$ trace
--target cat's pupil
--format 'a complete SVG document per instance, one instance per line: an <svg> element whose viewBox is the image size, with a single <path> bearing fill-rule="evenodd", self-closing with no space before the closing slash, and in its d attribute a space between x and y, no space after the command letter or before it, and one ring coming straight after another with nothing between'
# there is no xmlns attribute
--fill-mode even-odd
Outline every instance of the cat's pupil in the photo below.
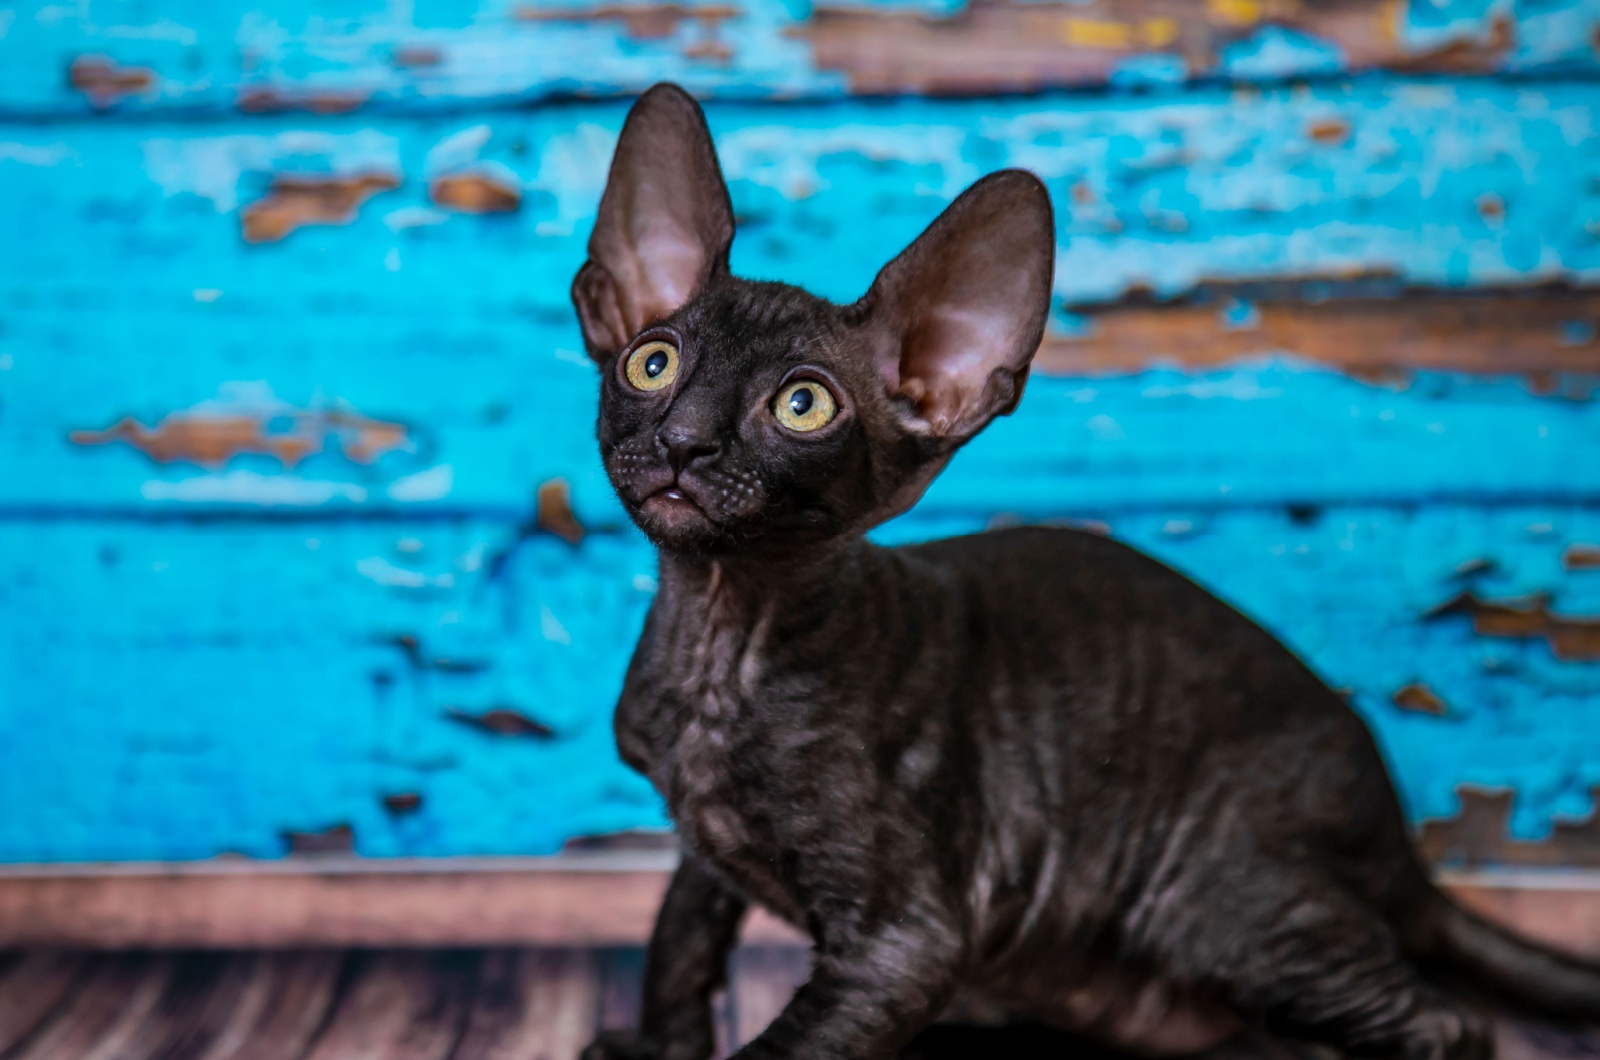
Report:
<svg viewBox="0 0 1600 1060"><path fill-rule="evenodd" d="M793 414L797 416L804 416L813 406L815 400L812 390L806 386L795 390L789 400L789 406Z"/></svg>
<svg viewBox="0 0 1600 1060"><path fill-rule="evenodd" d="M668 363L668 355L663 351L658 350L647 357L644 367L645 373L652 378L659 376L665 369Z"/></svg>

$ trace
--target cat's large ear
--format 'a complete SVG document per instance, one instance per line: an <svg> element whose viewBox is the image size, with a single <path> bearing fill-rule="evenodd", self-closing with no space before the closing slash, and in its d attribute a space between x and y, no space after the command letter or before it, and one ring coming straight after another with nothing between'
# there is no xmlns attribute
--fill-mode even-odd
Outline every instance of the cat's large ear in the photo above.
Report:
<svg viewBox="0 0 1600 1060"><path fill-rule="evenodd" d="M912 431L950 450L968 440L996 416L1011 412L1020 399L1030 363L1042 337L1048 315L1055 256L1054 221L1048 193L1038 178L1023 170L1005 170L987 176L962 193L923 234L880 272L858 307L881 375Z"/></svg>
<svg viewBox="0 0 1600 1060"><path fill-rule="evenodd" d="M590 354L598 359L616 353L647 325L676 311L713 272L724 269L735 228L731 204L702 111L696 102L679 86L661 82L644 93L629 112L618 142L588 248L589 258L575 278L571 293Z"/></svg>

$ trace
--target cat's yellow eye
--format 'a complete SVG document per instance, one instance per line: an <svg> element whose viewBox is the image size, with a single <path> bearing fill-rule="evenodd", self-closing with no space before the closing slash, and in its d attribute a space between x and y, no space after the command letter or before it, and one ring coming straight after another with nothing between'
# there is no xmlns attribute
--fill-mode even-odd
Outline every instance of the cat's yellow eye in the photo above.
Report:
<svg viewBox="0 0 1600 1060"><path fill-rule="evenodd" d="M671 385L677 376L679 355L675 346L665 341L652 341L642 345L629 354L624 369L627 380L635 388L642 391L657 391Z"/></svg>
<svg viewBox="0 0 1600 1060"><path fill-rule="evenodd" d="M773 412L778 421L788 429L799 432L811 432L827 425L836 417L838 410L836 401L830 391L820 383L809 380L801 380L789 384L780 391L773 405Z"/></svg>

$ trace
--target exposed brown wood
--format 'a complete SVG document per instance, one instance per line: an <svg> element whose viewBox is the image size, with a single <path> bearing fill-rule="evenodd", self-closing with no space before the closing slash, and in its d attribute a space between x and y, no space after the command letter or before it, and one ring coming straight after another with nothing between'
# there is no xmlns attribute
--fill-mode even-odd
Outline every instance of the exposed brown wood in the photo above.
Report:
<svg viewBox="0 0 1600 1060"><path fill-rule="evenodd" d="M521 190L490 175L481 173L462 173L442 176L430 181L429 196L435 204L466 213L501 213L516 211L521 203Z"/></svg>
<svg viewBox="0 0 1600 1060"><path fill-rule="evenodd" d="M587 950L558 949L550 950L502 950L486 955L472 1011L452 1060L563 1060L575 1056L593 1035L599 1004L599 971L595 953Z"/></svg>
<svg viewBox="0 0 1600 1060"><path fill-rule="evenodd" d="M1465 592L1429 611L1429 618L1463 613L1470 617L1475 632L1479 636L1545 640L1557 658L1570 661L1600 659L1600 616L1569 616L1550 612L1548 597L1540 595L1510 600L1485 600L1469 592Z"/></svg>
<svg viewBox="0 0 1600 1060"><path fill-rule="evenodd" d="M313 952L266 952L237 957L249 961L249 979L228 1019L199 1060L299 1060L323 1025L334 1003L346 957L344 952L330 950Z"/></svg>
<svg viewBox="0 0 1600 1060"><path fill-rule="evenodd" d="M1291 301L1270 290L1261 297L1247 287L1215 290L1211 301L1156 305L1145 301L1084 309L1087 335L1048 335L1035 364L1036 370L1058 376L1135 373L1157 363L1206 368L1273 353L1286 353L1357 375L1384 377L1421 369L1533 376L1600 373L1600 291L1534 289L1486 294L1407 291L1404 298L1350 297L1318 302Z"/></svg>
<svg viewBox="0 0 1600 1060"><path fill-rule="evenodd" d="M162 996L177 959L169 954L154 958L141 954L100 955L89 975L75 987L67 1002L56 1010L49 1020L10 1060L61 1060L68 1057L114 1060Z"/></svg>
<svg viewBox="0 0 1600 1060"><path fill-rule="evenodd" d="M554 730L544 723L530 717L515 708L501 706L477 713L457 707L447 707L444 712L447 718L500 736L515 737L531 737L546 739L555 736Z"/></svg>
<svg viewBox="0 0 1600 1060"><path fill-rule="evenodd" d="M110 947L494 946L639 946L647 939L671 869L668 852L628 852L539 859L490 859L387 863L335 858L261 863L160 866L46 867L0 870L0 948L58 945ZM1564 934L1570 944L1600 954L1600 876L1576 874L1539 889L1539 901L1565 909L1575 925ZM278 1025L277 1037L292 1037L305 1011L313 1011L333 972L303 968L268 988L260 1023ZM742 937L748 946L797 945L801 937L792 929L759 910L747 920ZM1563 845L1555 860L1571 860L1580 843L1600 852L1600 822L1558 822ZM1525 886L1524 879L1486 874L1447 877L1453 886L1470 888L1481 899ZM1442 860L1459 860L1459 840L1435 821L1423 828L1422 848ZM1476 827L1486 834L1477 848L1505 852L1522 848L1505 838L1503 817ZM1520 917L1530 909L1513 900L1507 907ZM308 961L316 956L285 954L282 961ZM281 994L304 989L307 996Z"/></svg>
<svg viewBox="0 0 1600 1060"><path fill-rule="evenodd" d="M1396 706L1403 710L1442 717L1449 713L1447 706L1441 698L1428 686L1419 682L1415 682L1396 690L1393 694L1392 699Z"/></svg>
<svg viewBox="0 0 1600 1060"><path fill-rule="evenodd" d="M247 243L278 242L298 228L310 225L335 225L348 223L354 219L360 206L374 195L398 187L401 181L393 174L375 172L346 176L317 177L285 174L274 179L265 197L247 205L241 210L242 234Z"/></svg>
<svg viewBox="0 0 1600 1060"><path fill-rule="evenodd" d="M1567 548L1563 556L1563 564L1567 570L1600 570L1600 545L1592 544L1573 544Z"/></svg>
<svg viewBox="0 0 1600 1060"><path fill-rule="evenodd" d="M308 831L284 831L283 836L290 854L308 855L348 854L354 851L355 836L352 826L341 823L321 829Z"/></svg>
<svg viewBox="0 0 1600 1060"><path fill-rule="evenodd" d="M163 417L155 427L147 427L128 416L101 430L72 430L67 437L72 444L83 446L124 443L138 449L157 463L185 462L218 469L240 454L258 454L274 457L288 470L310 455L327 450L330 442L337 440L344 457L357 463L370 464L390 452L409 444L408 430L404 424L375 420L349 413L301 409L290 416L292 427L285 431L268 431L268 421L283 418L276 412L255 415L175 412Z"/></svg>
<svg viewBox="0 0 1600 1060"><path fill-rule="evenodd" d="M120 65L105 56L81 56L72 62L68 71L68 79L73 88L84 94L96 108L105 109L126 96L148 93L157 85L154 73L149 68Z"/></svg>
<svg viewBox="0 0 1600 1060"><path fill-rule="evenodd" d="M69 990L85 969L88 959L81 954L43 950L19 955L9 963L0 981L0 996L6 1000L0 1007L0 1056L4 1056L33 1033L64 1001Z"/></svg>
<svg viewBox="0 0 1600 1060"><path fill-rule="evenodd" d="M1595 810L1581 820L1556 820L1549 837L1535 841L1513 838L1509 827L1514 794L1511 790L1462 785L1456 792L1460 809L1454 818L1424 821L1419 833L1418 846L1424 857L1436 864L1458 863L1471 867L1487 865L1600 868L1600 787L1593 790Z"/></svg>
<svg viewBox="0 0 1600 1060"><path fill-rule="evenodd" d="M558 478L546 481L539 486L536 493L536 526L574 545L581 543L586 530L576 517L572 507L569 484L563 479Z"/></svg>
<svg viewBox="0 0 1600 1060"><path fill-rule="evenodd" d="M180 954L172 974L157 1001L116 1050L116 1060L161 1060L196 1057L203 1054L228 1021L229 1015L248 984L252 971L249 956L210 952Z"/></svg>
<svg viewBox="0 0 1600 1060"><path fill-rule="evenodd" d="M178 955L159 954L85 955L81 964L91 969L61 1008L73 1018L56 1018L17 1055L58 1060L573 1060L602 1024L625 1025L637 1017L637 982L643 955L635 948L614 951L526 950L327 952L319 962L249 951ZM719 1055L762 1031L806 974L807 954L789 947L736 951L731 962L731 1000L718 1014L733 1029ZM1079 1044L1040 1029L1009 1031L995 1026L997 1014L950 1014L957 1025L930 1029L902 1054L905 1060L1003 1055L1015 1060L1076 1055ZM1552 1060L1595 1055L1597 1028L1537 1024L1491 1007L1504 1060ZM1252 1032L1205 1055L1206 1060L1316 1060L1316 1051ZM1539 937L1572 950L1572 933L1588 930L1592 920L1541 900L1531 915ZM286 988L303 977L318 987L296 1028L262 1019L266 995L293 1002ZM1492 916L1505 916L1504 892L1530 896L1552 885L1550 876L1527 879L1521 888L1480 893L1458 888L1465 901ZM20 982L0 977L0 1013L14 1008ZM338 988L329 991L327 969L342 967ZM601 1000L607 988L618 995L610 1003Z"/></svg>
<svg viewBox="0 0 1600 1060"><path fill-rule="evenodd" d="M56 944L116 948L148 945L218 947L342 945L634 945L647 936L674 860L668 851L619 855L568 856L554 859L478 859L378 862L332 856L275 862L224 862L178 865L0 869L0 947ZM763 913L748 923L745 935L754 941L790 940L794 932Z"/></svg>
<svg viewBox="0 0 1600 1060"><path fill-rule="evenodd" d="M268 86L249 86L240 90L237 100L238 109L246 113L276 113L301 110L316 114L329 115L350 113L360 108L367 100L367 94L358 92L312 91L285 90Z"/></svg>
<svg viewBox="0 0 1600 1060"><path fill-rule="evenodd" d="M671 2L642 3L600 3L590 7L556 7L530 4L514 8L512 14L518 21L599 22L616 22L621 24L627 34L635 40L656 40L670 37L685 21L693 21L707 31L713 31L722 23L739 15L740 11L734 6L713 4L687 5Z"/></svg>
<svg viewBox="0 0 1600 1060"><path fill-rule="evenodd" d="M353 979L347 984L333 1018L317 1038L305 1060L347 1060L352 1057L372 1057L387 1060L446 1060L458 1039L467 1017L480 954L468 952L391 952L357 955Z"/></svg>
<svg viewBox="0 0 1600 1060"><path fill-rule="evenodd" d="M1390 68L1419 72L1485 72L1497 69L1511 45L1509 22L1500 21L1485 41L1463 39L1433 51L1409 51L1394 29L1394 6L1384 0L1095 0L1077 3L1035 3L1018 0L973 0L951 17L935 17L907 10L874 10L843 3L819 3L810 21L792 32L810 44L818 68L843 72L855 93L985 94L1104 84L1127 59L1146 54L1178 55L1190 77L1217 74L1221 50L1270 24L1289 28L1338 46L1350 71Z"/></svg>

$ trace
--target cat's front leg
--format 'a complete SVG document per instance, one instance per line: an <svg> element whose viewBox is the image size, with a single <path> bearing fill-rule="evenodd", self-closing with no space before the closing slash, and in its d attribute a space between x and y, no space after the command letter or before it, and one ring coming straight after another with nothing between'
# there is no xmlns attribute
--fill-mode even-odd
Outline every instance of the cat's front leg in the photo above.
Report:
<svg viewBox="0 0 1600 1060"><path fill-rule="evenodd" d="M685 851L660 909L648 949L643 990L641 1026L636 1030L605 1032L582 1053L582 1060L706 1060L716 1047L710 999L725 979L728 954L737 940L739 926L748 904L697 856Z"/></svg>
<svg viewBox="0 0 1600 1060"><path fill-rule="evenodd" d="M935 1019L955 991L962 947L953 925L903 918L836 947L826 947L808 980L769 1027L733 1056L732 1060L889 1060L900 1047Z"/></svg>

